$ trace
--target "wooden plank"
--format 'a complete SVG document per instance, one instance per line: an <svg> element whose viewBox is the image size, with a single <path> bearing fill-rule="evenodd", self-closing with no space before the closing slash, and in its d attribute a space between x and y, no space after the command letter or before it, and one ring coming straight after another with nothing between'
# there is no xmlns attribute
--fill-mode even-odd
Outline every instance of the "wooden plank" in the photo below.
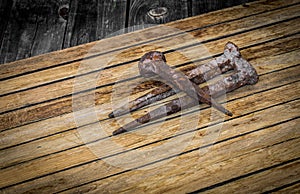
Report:
<svg viewBox="0 0 300 194"><path fill-rule="evenodd" d="M284 6L290 5L299 2L299 0L280 0L274 1L270 4L265 2L268 0L262 0L264 1L253 2L249 8L239 7L228 8L226 12L220 11L215 12L202 15L192 18L185 19L181 21L177 21L176 23L170 23L166 26L176 27L182 30L191 30L200 27L204 27L210 25L224 22L233 20L242 17L265 12ZM58 51L50 54L43 55L43 58L39 57L33 57L29 59L23 60L16 62L2 65L0 72L0 78L2 79L17 75L24 74L36 71L40 69L49 68L52 66L64 65L63 64L82 59L86 55L88 51L95 43L90 43L85 45L79 46L62 51ZM162 38L173 33L174 35L174 31L171 32L167 30L168 31L160 32L159 27L155 27L144 30L145 34L144 37L145 39L137 41L135 38L139 32L131 33L126 35L126 39L121 39L118 37L118 41L114 41L116 38L102 40L103 45L103 49L100 53L98 50L98 54L100 54L104 51L110 51L121 48L124 48L124 45L130 46L134 43L140 43L146 40L152 40L157 38L158 29ZM194 27L196 23L198 26ZM135 40L134 42L131 40Z"/></svg>
<svg viewBox="0 0 300 194"><path fill-rule="evenodd" d="M6 128L9 126L15 126L19 123L26 123L26 120L31 121L42 119L41 115L46 115L46 118L49 118L49 116L55 114L57 115L65 113L70 112L72 108L71 105L71 101L69 100L68 104L65 104L63 99L60 98L51 102L43 103L41 107L30 107L23 109L18 110L14 112L1 115L2 123L5 123L2 127ZM282 23L275 26L270 26L266 28L259 29L243 34L235 35L236 38L231 37L218 41L220 46L215 42L205 44L206 48L211 48L209 53L216 53L221 52L223 45L228 41L233 41L242 47L251 45L258 42L260 38L263 39L259 41L266 41L264 33L268 33L268 38L272 38L271 34L275 33L273 38L280 36L280 34L293 33L298 32L298 28L295 27L295 32L290 28L288 30L287 26L296 26L297 21L292 21L296 23L294 24L287 22ZM49 85L42 87L29 91L24 91L22 96L26 96L25 93L32 92L36 92L36 99L40 101L46 98L53 98L53 95L57 95L56 98L62 95L66 92L70 94L73 90L73 80L68 80L64 83L66 84L58 83L51 84L53 87L53 91L49 86ZM4 96L1 101L4 105L2 107L13 109L17 105L20 99L22 105L25 101L27 105L30 101L35 99L34 98L28 99L22 98L18 98L19 94L17 93L15 98L14 104L5 104L6 101ZM106 79L109 84L119 78L111 76L111 75L115 75L109 72L112 71L116 74L117 71L124 72L123 66L112 69L108 69L107 75L110 75ZM174 55L169 57L172 61L171 60L170 65L174 59L175 66L183 60ZM38 108L40 113L46 110L45 114L40 114L38 118L30 113L33 109L37 110L35 109ZM49 108L49 105L46 109L47 104L52 104L54 109ZM133 63L126 67L131 67L136 64ZM105 89L101 93L105 92L106 93L110 91ZM61 87L63 86L64 90L60 89L58 90L56 89ZM49 71L49 75L51 76L52 71ZM196 52L195 57L199 56ZM295 42L296 46L298 45L298 42ZM253 38L253 34L255 34L255 38ZM106 83L101 82L102 85ZM59 105L56 103L62 103ZM63 107L67 109L61 108ZM27 115L20 115L25 114ZM14 122L15 124L11 123Z"/></svg>
<svg viewBox="0 0 300 194"><path fill-rule="evenodd" d="M255 130L259 127L263 128L270 124L286 120L287 119L299 116L299 102L294 100L298 98L299 90L299 82L268 90L256 94L250 95L240 100L227 103L227 107L231 110L235 110L234 113L238 119L229 120L229 126L225 126L227 122L223 124L223 129L235 129L232 131L225 130L226 138L234 136L233 132L239 134L243 131ZM23 180L27 180L36 177L38 177L45 173L48 168L50 174L54 169L58 171L62 169L81 164L89 163L95 165L93 160L97 159L88 147L85 146L81 147L76 147L72 149L66 149L66 151L55 154L46 155L46 157L39 157L35 160L30 160L24 164L15 165L17 159L27 157L19 152L17 153L4 150L0 153L7 157L1 157L1 164L12 164L13 166L4 169L0 171L4 176L6 180L1 180L2 186L17 183ZM114 138L114 141L121 141L125 147L130 146L138 147L142 145L152 146L148 143L170 136L174 136L172 130L164 130L152 135L150 139L146 139L128 134ZM44 152L53 147L59 147L81 141L79 134L76 132L69 135L59 135L57 141L53 141L54 136L50 138L46 148L39 142L43 149L39 151ZM120 155L115 155L118 151L114 145L108 145L110 139L104 139L92 144L93 146L102 145L105 147L105 151L108 155L112 155L113 159L122 161L132 152L128 152ZM210 110L208 109L202 111L203 116L198 127L204 127L210 122ZM289 101L294 101L287 105L283 104L284 108L280 106L276 111L268 112L263 112L267 107ZM178 127L176 121L177 119L164 122L164 128L172 129ZM191 133L172 138L174 138L178 144L186 141ZM98 125L90 125L79 130L87 130L91 132L98 129ZM27 172L15 178L7 178L14 175L13 171L21 172L22 169ZM101 135L96 133L91 133L90 140L93 141ZM198 111L187 115L189 118L198 117ZM24 153L30 151L29 155L33 155L36 148L31 150L27 149L22 150ZM161 157L169 157L164 154L170 153L162 150ZM105 175L97 172L98 175L92 175L93 178L101 176L105 177ZM141 162L132 160L132 164L139 165ZM78 180L83 180L89 178L84 175ZM245 114L248 119L238 117ZM34 168L39 165L39 169L33 170L28 169ZM266 117L273 114L278 115L275 117ZM147 130L148 127L144 127L139 131ZM255 111L262 110L262 114ZM249 122L252 118L256 122ZM206 128L205 127L202 134L205 134ZM285 132L286 136L292 134ZM258 115L257 119L252 117ZM298 131L291 128L291 131ZM276 114L280 110L281 114ZM265 141L267 144L271 141ZM102 162L98 165L104 165ZM279 93L282 95L274 95ZM149 126L152 130L153 126ZM61 163L57 161L65 161ZM218 128L218 125L213 127ZM113 128L109 130L114 130ZM12 149L12 151L17 149Z"/></svg>
<svg viewBox="0 0 300 194"><path fill-rule="evenodd" d="M63 116L62 116L51 119L45 120L42 122L38 122L9 130L2 132L1 145L1 149L12 146L14 147L8 151L11 153L15 153L10 156L13 156L14 154L23 155L22 160L12 158L6 155L6 161L11 162L20 162L24 161L29 160L35 157L41 156L47 153L52 153L60 150L61 149L67 149L75 146L82 145L82 142L77 140L71 141L67 144L65 143L63 148L54 146L49 148L46 152L40 153L39 151L38 155L26 154L28 153L20 150L32 150L39 146L47 145L51 141L55 142L52 137L47 140L49 135L57 134L56 139L61 137L61 132L68 132L63 136L68 136L73 137L72 133L76 136L76 130L75 130L77 126L73 119L73 114L68 114ZM297 78L299 71L297 71L298 67L287 69L288 70L279 71L267 77L263 76L260 79L260 85L255 87L255 91L257 92L268 89L270 86L274 87L286 84ZM274 58L272 60L268 59L273 66L267 65L269 66L265 70L260 72L265 74L274 71L276 65L287 61L294 55L286 54L285 57L281 55ZM248 94L243 92L239 92L231 95L237 98ZM13 145L19 144L23 144L27 142L29 142L29 144L22 145L22 148ZM105 115L109 113L105 110L102 117L105 118ZM258 65L261 61L267 58L258 59ZM74 129L69 134L68 130ZM19 134L17 139L15 134ZM269 43L275 46L277 44ZM282 69L287 67L281 66ZM265 48L268 48L267 44ZM262 53L261 51L256 53ZM293 65L292 63L287 65Z"/></svg>
<svg viewBox="0 0 300 194"><path fill-rule="evenodd" d="M37 28L37 15L40 10L37 4L26 3L26 1L17 0L13 5L12 9L12 13L10 17L9 23L7 27L6 32L4 35L2 43L0 50L0 63L6 63L17 60L25 58L31 56L31 49L32 43L35 37L35 33Z"/></svg>
<svg viewBox="0 0 300 194"><path fill-rule="evenodd" d="M226 8L232 6L234 6L247 3L251 1L249 0L234 0L236 1L230 0L192 0L192 15L194 16L200 14L206 13L208 12Z"/></svg>
<svg viewBox="0 0 300 194"><path fill-rule="evenodd" d="M125 28L126 8L126 0L114 1L112 2L108 0L101 1L91 0L93 1L87 0L82 1L76 0L71 2L70 9L70 17L68 23L65 41L64 42L64 48L66 48L93 41L101 39L115 31Z"/></svg>
<svg viewBox="0 0 300 194"><path fill-rule="evenodd" d="M5 160L9 163L16 163L25 161L46 154L52 153L58 151L63 148L54 146L50 146L46 152L40 152L36 155L28 154L22 150L32 150L39 146L45 147L50 141L56 144L67 146L62 149L67 149L71 146L75 146L82 145L82 142L77 140L76 134L76 130L72 130L69 134L68 130L78 127L73 120L73 114L63 116L51 119L25 126L2 132L2 135L6 138L2 138L2 148L13 146L14 147L7 152L3 152L6 156L2 163L5 164ZM259 74L268 74L261 77L259 84L251 87L252 88L251 92L257 92L269 89L271 87L276 87L295 81L297 81L299 73L299 67L289 68L285 70L286 67L292 66L297 64L297 60L289 63L289 58L293 58L294 54L289 53L278 55L274 51L273 56L266 59L264 55L269 53L258 52L260 51L250 48L248 50L244 50L244 52L253 52L263 54L262 58L258 58L252 62L259 64L263 64L260 62L263 60L267 61L268 65L264 65L260 66L266 68L259 68ZM63 143L55 143L54 137L44 138L40 140L41 137L62 132L63 131L67 132L66 136L74 140ZM233 94L229 94L230 100L233 98L238 98L249 95L249 91L245 90L244 92L239 91ZM16 147L12 145L32 140L37 139L38 141L23 145L20 147ZM14 153L20 156L23 156L21 160L14 158L10 158L8 153ZM271 45L274 50L276 47L276 42L271 42L263 46L264 49ZM106 119L109 110L103 110L102 108L103 114L99 119ZM278 45L289 45L284 41L278 41ZM60 139L61 134L57 134L55 139ZM294 39L290 39L289 42L295 42ZM52 123L58 123L53 127ZM15 134L19 134L17 140ZM272 49L268 51L272 54ZM285 69L281 71L277 71L280 69ZM36 129L41 129L38 131L34 130ZM277 65L280 65L277 70ZM275 73L269 74L274 71ZM259 48L262 46L256 46ZM104 96L101 97L106 99Z"/></svg>
<svg viewBox="0 0 300 194"><path fill-rule="evenodd" d="M293 182L299 178L300 160L279 166L269 169L268 168L264 171L258 173L251 176L245 177L229 183L228 184L224 183L212 189L209 189L203 193L232 193L230 192L239 193L251 193L260 192L258 193L268 192L273 189L275 189L282 186L287 185Z"/></svg>
<svg viewBox="0 0 300 194"><path fill-rule="evenodd" d="M151 174L157 174L167 182L171 175L177 175L179 170L186 173L182 180L169 186L174 188L181 186L183 182L188 183L186 179L191 178L190 184L196 181L203 181L203 183L183 186L187 190L195 189L199 189L199 185L203 186L213 184L220 180L220 178L205 176L208 170L218 166L217 163L221 163L220 166L228 165L231 168L236 165L230 163L234 161L244 165L244 169L241 173L240 168L234 168L232 172L222 178L224 180L228 179L253 170L266 167L289 159L299 155L299 149L295 146L299 144L299 131L296 130L299 119L268 128L263 127L261 130L255 131L258 127L250 129L249 126L242 124L237 127L230 127L235 131L224 130L220 136L220 143L215 144L212 151L208 152L201 157L201 162L197 162L193 160L199 161L199 154L197 146L202 144L192 144L190 149L195 150L172 160L172 162L159 166L160 170L155 169L136 171L124 171L122 174L118 175L124 169L111 166L103 160L99 160L69 169L57 172L54 176L41 176L40 178L10 187L2 191L12 192L21 189L24 191L29 191L33 188L41 188L53 192L79 185L86 182L93 181L93 183L86 186L90 187L94 184L98 184L100 189L108 189L113 186L112 181L120 180L119 189L123 189L127 187L122 179L127 179L132 185L139 186L139 180L145 180L145 177L141 179L142 174L146 175L149 173L147 184L163 184L152 180ZM77 160L83 157L92 157L93 155L87 148L84 152L77 150L71 154L62 153L56 156L56 161L49 160L45 163L37 163L40 168L34 168L34 161L19 168L15 167L0 171L6 178L1 186L8 185L15 181L19 181L33 174L40 176L42 170L48 170L58 169L51 166L59 164L63 165L65 163L58 163L57 161L64 161ZM264 122L265 114L261 115L259 114L249 116L249 121L256 118L258 126L264 126L268 124ZM28 169L17 177L11 178L13 171L25 170L24 166ZM269 161L267 162L261 162L257 165L249 165L253 162L248 159L253 157L259 161ZM299 102L283 106L288 109L291 107L295 108L295 104L299 104ZM219 168L217 175L219 177L221 172L229 172L223 168ZM228 127L240 123L238 119L231 122ZM149 188L155 189L164 188L152 185ZM200 176L208 178L194 180L192 179ZM222 138L230 137L228 141L222 142ZM101 176L105 180L94 182L93 180L101 179ZM254 125L257 123L244 121L242 123L246 122ZM184 161L185 166L178 165ZM234 134L238 136L234 138L230 138ZM138 162L136 157L132 162ZM287 140L295 138L295 140L287 141ZM228 150L232 151L228 155ZM242 161L238 158L242 156ZM254 130L253 132L248 133L249 131ZM62 157L68 157L64 160ZM271 121L272 125L275 122ZM32 168L36 170L29 170Z"/></svg>
<svg viewBox="0 0 300 194"><path fill-rule="evenodd" d="M34 39L32 45L31 56L34 56L62 49L63 45L64 37L66 28L67 20L63 18L59 15L59 10L63 7L67 8L69 5L69 0L57 0L53 1L44 1L42 5L40 5L44 11L38 17L38 23L37 28Z"/></svg>
<svg viewBox="0 0 300 194"><path fill-rule="evenodd" d="M136 0L132 0L131 3L129 17L129 26L141 25L141 26L137 28L143 28L150 24L157 24L164 23L176 20L185 18L188 16L187 1L188 0L171 0L167 1L159 0L150 1ZM150 10L154 9L159 7L162 7L167 8L167 12L165 15L164 19L159 22L148 15Z"/></svg>
<svg viewBox="0 0 300 194"><path fill-rule="evenodd" d="M96 40L97 18L97 5L97 1L94 0L90 1L85 0L81 1L76 0L71 2L70 8L69 21L67 29L66 36L65 44L64 48L70 47L89 42L94 41Z"/></svg>
<svg viewBox="0 0 300 194"><path fill-rule="evenodd" d="M255 174L271 166L284 168L285 167L290 168L277 175L283 177L285 172L296 171L292 168L299 166L299 158L297 159L299 152L294 145L299 146L299 138L295 140L285 141L258 149L249 150L246 154L235 153L241 151L241 147L233 150L228 158L218 158L217 154L208 153L203 156L196 151L178 157L162 167L149 170L133 170L120 175L114 176L101 180L82 185L81 187L76 187L66 190L61 193L72 193L77 192L82 193L87 192L96 193L101 191L108 192L112 191L121 192L135 192L133 191L160 193L170 192L175 193L186 193L195 191L196 188L203 188L204 192L208 188L213 187L231 179L251 173ZM213 148L213 152L218 152L216 148L222 149L219 152L226 152L234 146L242 146L243 139L238 143L235 142L230 146L225 145L226 151L217 145ZM262 141L265 141L261 138L271 134L260 133L261 137L247 137L249 142ZM271 186L272 179L264 179L268 184L259 189L263 190ZM215 157L214 162L207 162L203 159L199 159L199 156L209 160ZM286 148L291 146L295 152L292 153ZM290 127L287 125L281 125L280 127ZM284 156L284 152L287 152L287 156ZM254 166L254 161L256 161Z"/></svg>
<svg viewBox="0 0 300 194"><path fill-rule="evenodd" d="M13 1L7 0L3 0L1 1L0 2L0 46L2 43L3 38L7 27L9 19L9 14L10 16ZM0 54L0 61L2 61L2 57Z"/></svg>
<svg viewBox="0 0 300 194"><path fill-rule="evenodd" d="M69 131L40 139L35 140L22 145L18 145L2 151L1 155L3 158L1 161L2 167L6 167L30 161L34 159L34 158L38 158L53 154L61 151L62 150L68 150L72 148L81 147L85 144L81 141L76 129ZM85 127L86 128L93 128L99 125L97 124L92 124ZM150 142L152 141L159 140L160 136L152 138ZM39 147L41 150L35 153L32 153L32 150L34 150ZM28 131L23 131L23 133L28 133L32 131L36 132L35 128ZM165 137L172 136L172 132L171 134L165 135ZM208 122L203 121L204 126ZM7 139L3 138L3 141L9 141ZM292 114L285 114L285 116L289 116ZM94 139L99 139L96 135ZM261 84L264 85L268 83L266 82ZM248 114L247 112L241 114ZM38 133L42 133L44 131L38 132ZM56 126L60 128L62 126ZM93 142L93 139L89 140ZM132 141L128 141L129 144ZM271 76L276 76L275 74ZM147 143L146 141L142 143ZM265 90L268 88L264 88ZM270 79L265 78L268 80ZM54 146L59 145L61 146ZM10 138L13 139L13 137ZM64 139L61 138L64 137Z"/></svg>
<svg viewBox="0 0 300 194"><path fill-rule="evenodd" d="M300 181L296 181L293 185L293 183L290 185L283 186L282 188L275 189L270 192L278 194L293 193L299 193L300 191L300 183L299 183Z"/></svg>
<svg viewBox="0 0 300 194"><path fill-rule="evenodd" d="M272 59L272 61L270 57L267 59L271 61L268 61L275 66L272 66L268 65L264 66L265 70L260 72L261 73L267 71L273 71L277 65L283 63L283 62L287 62L289 58L293 58L292 55L287 54L286 57L280 56L278 56ZM277 49L277 46L275 45L285 45L288 47L289 44L283 44L282 42L278 42L278 44L276 44L272 42L272 43L265 45L265 47L262 47L261 50L266 50L270 52L268 53L264 53L263 56L264 57L267 55L270 55L273 51L275 54L274 50L267 49L265 48L269 48L269 44L273 49ZM250 49L249 53L258 53L262 54L263 52L256 51L255 49ZM33 126L25 126L25 128L29 129ZM63 130L66 128L59 126L60 129ZM36 127L38 126L32 128L32 129L36 128L40 128L42 126ZM21 131L17 132L20 133L23 129L24 131L24 128L20 128ZM257 62L253 62L259 64L262 63L259 61ZM72 124L71 125L71 126L76 127L76 125ZM68 121L71 121L73 119L69 118ZM296 42L291 39L290 41L291 42ZM283 51L281 47L279 50L279 51ZM266 60L266 58L261 58L263 59L261 60ZM280 66L278 67L282 68L285 66ZM11 134L15 134L13 130ZM12 140L10 139L8 139L8 142ZM284 76L283 79L282 81L284 81ZM297 71L293 71L296 72L297 74ZM289 49L294 49L292 48L291 48ZM290 64L289 64L287 65L292 65ZM266 83L265 83L263 84L268 84ZM47 121L48 120L44 121L47 122ZM45 130L47 128L46 126ZM70 127L68 128L73 128L71 127ZM275 81L274 83L276 83ZM70 122L66 122L68 123ZM57 130L56 132L58 132Z"/></svg>
<svg viewBox="0 0 300 194"><path fill-rule="evenodd" d="M47 121L43 123L37 123L34 125L22 127L18 129L6 131L3 133L2 144L2 150L6 147L13 146L11 148L4 150L0 155L4 157L1 161L3 167L13 164L21 163L36 158L63 150L69 149L73 147L82 146L83 142L78 139L76 129L69 131L71 129L77 127L73 120L69 119L65 119L61 121L57 121L55 126L52 125L53 122ZM261 77L260 83L257 87L256 85L251 92L256 92L267 90L273 87L278 87L297 80L299 73L299 67L293 68L266 75ZM46 149L43 149L43 152L38 152L32 155L31 151L38 147L46 147L50 144L57 144L62 145L59 147L55 146L51 146ZM238 98L249 95L249 91L247 90L243 92L239 92L233 96L232 96L227 100L232 100ZM34 141L30 141L24 145L15 146L16 141L27 141L31 138L38 138ZM49 130L48 128L53 128L57 130L51 133L58 133L54 135L49 137L47 136L51 135L46 133L45 130ZM61 136L67 137L68 140L73 139L72 141L66 141L61 139ZM46 135L45 138L40 139L40 137ZM17 140L15 134L19 134ZM110 120L109 123L114 122L114 120ZM36 131L37 127L41 131ZM86 126L93 126L93 124ZM103 113L107 115L107 112ZM64 132L63 134L58 132ZM271 82L272 84L268 83Z"/></svg>
<svg viewBox="0 0 300 194"><path fill-rule="evenodd" d="M0 124L20 122L14 129L8 124L1 132L1 143L5 146L0 148L0 188L3 193L30 192L44 192L48 193L59 192L71 193L100 192L184 192L218 191L233 190L240 185L259 181L258 185L273 185L260 190L264 192L297 189L297 173L293 170L298 168L300 151L298 148L300 144L299 118L300 70L298 62L299 42L299 32L297 28L299 21L299 15L295 14L298 4L280 9L294 16L288 17L278 11L275 23L261 22L259 17L247 17L253 21L241 26L242 31L228 28L228 24L242 21L239 20L212 26L203 31L199 29L194 31L195 36L202 38L209 54L196 53L201 46L184 39L175 46L184 47L179 51L173 51L166 54L172 66L184 66L179 69L184 69L191 66L183 63L187 61L179 52L187 51L198 64L207 61L206 57L214 56L221 53L223 45L228 41L232 41L241 46L243 55L254 65L260 75L258 84L244 87L227 95L225 99L217 99L223 102L227 100L226 106L234 112L234 117L226 117L219 113L213 114L213 110L204 104L170 116L165 120L148 124L132 133L126 133L119 136L110 137L111 132L122 124L122 119L107 119L107 113L111 111L111 93L114 87L110 84L119 79L114 74L123 75L119 80L123 81L127 78L135 78L131 81L138 81L134 72L126 72L124 67L134 67L135 57L146 50L154 47L138 46L123 50L118 59L114 60L104 71L106 75L96 85L100 87L76 96L86 100L90 95L98 97L92 104L96 111L95 121L85 109L72 113L72 93L52 89L47 80L40 85L25 89L11 94L25 102L26 96L33 96L39 87L44 87L41 91L50 96L35 104L29 104L1 115L15 114ZM61 74L52 78L57 81L57 88L70 87L64 79L58 80L65 76ZM92 62L108 58L110 54L82 60ZM173 38L184 37L179 35L155 41L157 43L172 42ZM137 90L135 95L139 95L150 88L146 86ZM143 114L148 108L132 113L133 117ZM18 135L25 136L15 141ZM274 180L267 180L268 176L272 176ZM267 17L270 13L259 14ZM193 119L195 126L189 125ZM29 73L28 78L36 75ZM284 18L278 19L278 14ZM208 40L203 38L207 34ZM155 108L158 104L149 107ZM186 126L179 130L181 125ZM135 53L129 49L135 49ZM100 53L96 49L94 53ZM8 105L8 109L14 105ZM217 32L217 36L212 35ZM15 120L23 116L20 120Z"/></svg>

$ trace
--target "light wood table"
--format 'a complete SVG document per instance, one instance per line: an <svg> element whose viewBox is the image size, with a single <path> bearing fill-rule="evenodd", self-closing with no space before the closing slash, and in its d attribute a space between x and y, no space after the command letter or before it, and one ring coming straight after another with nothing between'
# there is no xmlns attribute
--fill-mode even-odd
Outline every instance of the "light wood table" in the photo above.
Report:
<svg viewBox="0 0 300 194"><path fill-rule="evenodd" d="M267 1L263 0L251 3L246 6L238 6L119 36L60 51L1 65L0 72L1 87L0 96L0 131L0 193L158 193L168 192L173 193L203 192L208 193L243 193L264 192L295 193L300 192L300 143L299 116L300 72L299 61L300 0L283 0ZM205 105L196 106L145 125L145 126L117 136L111 136L111 132L132 119L162 104L162 102L147 107L124 117L109 119L107 115L117 106L148 91L158 83L146 82L138 75L137 62L142 55L151 50L159 50L165 52L169 64L179 69L200 65L221 54L225 45L230 40L240 47L242 55L255 67L260 76L257 84L243 87L227 94L218 100L233 112L233 117L224 116ZM120 98L125 93L128 97Z"/></svg>

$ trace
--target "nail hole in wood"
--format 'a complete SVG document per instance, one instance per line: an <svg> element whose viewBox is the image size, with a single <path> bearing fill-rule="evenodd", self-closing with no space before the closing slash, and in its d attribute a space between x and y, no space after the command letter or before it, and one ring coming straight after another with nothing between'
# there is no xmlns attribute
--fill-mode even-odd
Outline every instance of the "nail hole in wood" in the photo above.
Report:
<svg viewBox="0 0 300 194"><path fill-rule="evenodd" d="M69 19L68 18L69 12L69 8L66 6L62 6L64 7L59 8L58 15L59 13L59 16L65 20Z"/></svg>
<svg viewBox="0 0 300 194"><path fill-rule="evenodd" d="M157 7L155 8L154 8L148 11L148 15L151 19L153 21L156 23L163 23L167 22L168 10L166 7Z"/></svg>

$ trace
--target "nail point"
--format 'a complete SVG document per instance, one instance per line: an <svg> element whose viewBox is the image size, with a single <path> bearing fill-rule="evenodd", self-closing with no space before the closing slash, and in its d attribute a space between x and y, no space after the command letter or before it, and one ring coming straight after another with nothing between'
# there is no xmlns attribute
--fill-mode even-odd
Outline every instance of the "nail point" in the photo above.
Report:
<svg viewBox="0 0 300 194"><path fill-rule="evenodd" d="M116 129L118 130L113 131L112 135L117 135L128 131L126 130L125 129L121 127L122 128Z"/></svg>

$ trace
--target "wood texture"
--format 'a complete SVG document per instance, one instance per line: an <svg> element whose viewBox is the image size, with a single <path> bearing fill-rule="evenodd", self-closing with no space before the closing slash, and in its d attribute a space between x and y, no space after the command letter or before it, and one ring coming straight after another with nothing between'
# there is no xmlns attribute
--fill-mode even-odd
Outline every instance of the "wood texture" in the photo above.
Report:
<svg viewBox="0 0 300 194"><path fill-rule="evenodd" d="M116 31L125 28L126 0L116 1L112 2L107 0L105 1L77 1L61 0L50 1L38 0L27 1L17 0L6 2L1 3L1 9L6 10L1 12L2 16L7 18L1 22L0 28L1 32L0 37L2 41L0 53L0 63L6 63L38 55L45 53L62 49L97 40L105 37ZM58 11L63 7L68 8L68 18L61 18ZM13 8L9 8L13 2Z"/></svg>
<svg viewBox="0 0 300 194"><path fill-rule="evenodd" d="M9 21L9 17L12 5L12 1L6 0L4 0L0 2L0 45L1 45L5 31L7 27Z"/></svg>
<svg viewBox="0 0 300 194"><path fill-rule="evenodd" d="M195 192L214 193L297 192L299 188L300 134L299 127L299 96L300 92L299 39L299 0L253 1L249 7L239 6L143 30L16 62L3 65L0 69L1 80L0 103L0 193L134 193L184 193ZM227 108L233 112L233 118L216 113L206 105L200 105L151 123L131 132L112 137L111 132L127 121L126 118L110 119L106 116L112 109L114 103L120 103L112 97L119 84L137 83L142 80L138 75L136 64L140 56L145 52L156 49L166 52L168 64L181 70L200 65L221 54L227 41L232 41L240 47L242 54L256 69L260 76L257 84L240 88L217 100L225 104ZM152 82L148 82L133 90L131 98L142 95L154 86ZM158 103L133 113L131 117L136 117L162 104ZM167 27L176 27L183 31L174 31ZM193 37L187 35L184 31L188 31ZM101 67L103 61L108 63ZM207 52L201 51L204 46Z"/></svg>
<svg viewBox="0 0 300 194"><path fill-rule="evenodd" d="M70 15L66 32L66 36L64 44L64 48L75 46L81 44L90 42L101 39L118 30L125 28L126 12L126 0L114 1L112 2L108 0L100 1L92 0L94 1L83 1L75 0L70 5Z"/></svg>
<svg viewBox="0 0 300 194"><path fill-rule="evenodd" d="M36 58L34 57L14 63L7 64L1 65L0 72L0 76L1 80L14 76L21 75L51 67L60 66L76 61L80 61L86 56L87 52L91 48L96 44L94 43L90 43L85 45L74 48L70 48L67 50L68 54L67 57L63 52L59 51ZM241 6L230 8L225 13L221 11L210 13L195 17L193 21L186 19L187 20L178 21L178 25L171 23L167 24L167 26L179 28L181 30L187 31L191 31L198 28L193 25L198 23L200 27L204 27L213 23L220 23L224 22L229 21L234 18L245 17L254 14L256 14L286 6L290 4L296 3L298 1L287 1L281 0L279 1L275 1L269 4L264 1L255 2L252 6L246 8ZM135 40L135 42L129 41L138 36L139 32L131 33L126 35L127 39L119 39L118 42L107 39L101 40L102 44L102 52L99 53L99 55L104 53L116 51L118 49L125 49L124 45L132 46L135 45L142 44L145 39L149 40L149 41L157 39L157 32L163 38L171 34L176 34L173 29L167 29L163 32L159 31L159 27L155 27L148 29L141 40ZM9 71L13 67L15 71ZM219 17L210 17L214 15Z"/></svg>
<svg viewBox="0 0 300 194"><path fill-rule="evenodd" d="M192 15L194 16L199 14L206 13L212 11L218 10L224 8L231 7L229 6L234 6L242 4L245 4L252 1L250 0L192 0Z"/></svg>
<svg viewBox="0 0 300 194"><path fill-rule="evenodd" d="M58 0L51 1L37 0L26 1L16 0L9 1L3 0L0 4L0 40L1 44L0 63L5 63L38 55L98 40L106 37L113 36L127 32L145 28L155 24L168 22L219 9L248 2L247 0L233 1L222 1L216 0L210 1L180 0L164 1L160 0L152 1L130 0L109 1L109 0L100 1ZM152 19L148 15L149 10L157 7L165 7L169 10L166 18L159 22ZM65 8L65 18L60 16L60 12L61 8Z"/></svg>
<svg viewBox="0 0 300 194"><path fill-rule="evenodd" d="M171 0L167 1L159 0L150 1L136 0L132 0L131 3L129 17L129 26L139 25L156 24L158 23L154 20L153 20L148 16L148 12L152 9L159 7L163 7L167 8L168 12L167 16L163 21L168 22L180 19L186 18L188 15L187 0Z"/></svg>
<svg viewBox="0 0 300 194"><path fill-rule="evenodd" d="M32 44L31 56L35 56L54 51L63 49L65 31L67 23L67 20L61 17L59 13L60 8L65 7L69 7L70 0L57 0L53 1L49 1L39 2L42 6L37 9L43 9L42 14L38 15L37 27L34 40Z"/></svg>
<svg viewBox="0 0 300 194"><path fill-rule="evenodd" d="M27 58L31 56L31 52L32 44L31 44L34 40L37 27L37 18L39 14L39 10L36 5L33 5L20 0L16 0L16 1L13 5L8 25L5 32L2 42L0 53L1 58L0 59L0 63L5 63L13 61L20 59Z"/></svg>
<svg viewBox="0 0 300 194"><path fill-rule="evenodd" d="M47 70L34 73L34 78L28 79L31 74L3 81L3 86L1 91L3 95L1 102L3 109L7 110L0 118L2 122L9 126L15 126L19 123L29 123L38 119L46 118L52 117L61 114L71 112L71 108L74 76L71 75L76 74L81 63L77 62ZM262 14L258 21L257 16L253 16L253 20L242 19L243 22L239 21L233 22L230 28L224 28L228 24L221 24L216 27L203 29L192 32L195 36L203 33L207 33L206 40L210 38L221 37L225 34L229 33L230 29L232 34L241 31L246 31L242 27L247 27L247 21L249 21L254 25L252 21L256 20L256 26L261 26L276 22L278 11ZM259 32L260 29L254 32L258 34L255 37L250 33L236 35L237 39L230 38L226 39L221 39L219 43L215 42L211 42L204 45L209 49L210 53L216 54L221 52L224 44L230 40L235 42L241 46L246 46L259 42L265 35ZM135 76L138 72L124 72L124 69L135 66L137 62L131 62L126 67L122 66L118 66L102 71L103 75L103 79L96 84L96 87L100 87L109 83L116 81L118 78L118 72L122 72L127 73L128 78ZM270 26L265 29L269 33L268 38L275 37L281 34L290 33L292 34L298 31L297 25L298 21L296 19L273 26ZM289 11L286 15L282 14L280 19L292 18L298 15L298 6L289 9ZM176 48L190 43L183 38L177 38L183 42L177 41ZM14 103L7 105L11 95L8 96L8 89L12 92L15 99ZM17 97L21 95L24 96L32 92L36 93L35 98L30 97L30 99ZM133 49L137 55L142 55L142 53L154 49L151 47L142 51L137 49ZM172 56L169 64L176 65L172 61L178 63L180 59ZM120 63L126 58L128 60L133 60L137 57L131 58L127 56L123 59L119 57L116 63ZM166 46L169 46L172 38L168 38L164 41ZM88 60L88 63L96 64L97 58ZM248 41L245 45L244 37L251 37L252 42ZM93 69L88 69L89 73L100 68L96 65ZM85 86L90 89L91 82L85 82ZM36 108L38 108L41 114L38 115L34 114ZM99 70L94 73L86 76L86 77L99 74ZM99 89L99 93L107 93L107 89L104 90ZM112 56L110 54L101 56L102 60L106 57ZM193 57L197 58L198 54L196 52ZM286 28L291 25L296 28ZM274 20L270 20L270 17L274 17ZM65 86L61 90L59 86ZM216 30L219 34L215 34ZM14 89L18 86L18 90ZM217 43L220 46L216 47ZM208 56L201 56L204 58ZM112 70L114 74L110 73ZM58 97L65 97L64 99ZM17 111L12 112L13 109ZM180 35L181 37L186 35ZM103 97L101 99L105 101ZM101 104L101 101L97 103ZM58 82L60 80L63 82Z"/></svg>

